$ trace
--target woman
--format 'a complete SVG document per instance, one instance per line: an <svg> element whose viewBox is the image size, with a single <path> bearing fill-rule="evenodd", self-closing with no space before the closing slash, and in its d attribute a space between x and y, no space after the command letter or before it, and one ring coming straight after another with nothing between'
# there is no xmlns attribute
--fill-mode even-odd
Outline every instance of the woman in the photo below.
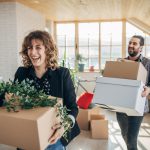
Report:
<svg viewBox="0 0 150 150"><path fill-rule="evenodd" d="M76 118L78 113L78 109L76 103L76 97L74 88L73 83L71 79L70 74L68 69L63 67L59 67L57 63L57 49L51 36L46 32L37 30L30 33L26 36L23 42L22 47L21 55L22 55L24 67L19 67L15 75L15 80L17 80L20 82L28 78L29 80L33 80L33 85L39 90L43 90L46 94L57 97L61 97L63 100L63 105L67 107L69 116L72 121L73 125L73 127L70 132L67 133L67 137L68 141L65 140L62 136L64 132L64 128L60 125L60 123L55 124L52 128L54 130L54 134L49 138L50 145L45 149L48 150L64 150L66 145L76 136L80 133L80 130L75 119Z"/></svg>

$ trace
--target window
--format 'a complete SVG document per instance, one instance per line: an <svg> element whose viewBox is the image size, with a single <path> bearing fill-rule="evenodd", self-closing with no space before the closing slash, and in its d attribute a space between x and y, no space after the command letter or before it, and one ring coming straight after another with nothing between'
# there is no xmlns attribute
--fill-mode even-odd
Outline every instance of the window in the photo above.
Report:
<svg viewBox="0 0 150 150"><path fill-rule="evenodd" d="M146 34L142 31L131 24L127 22L126 25L126 47L128 47L128 45L130 38L134 35L140 35L144 37L145 39L145 46L143 48L143 55L146 57L150 58L150 36ZM126 48L126 57L128 54L128 52Z"/></svg>
<svg viewBox="0 0 150 150"><path fill-rule="evenodd" d="M90 66L94 66L94 69L103 69L107 60L115 60L122 57L122 21L117 21L115 22L100 22L76 23L77 27L75 32L75 23L57 23L56 26L57 43L59 51L58 54L59 63L62 64L62 61L65 60L65 65L66 67L75 68L75 51L80 54L84 57L85 69L89 70ZM134 26L127 22L126 23L126 57L127 55L127 48L129 40L133 35L138 34L144 36L145 40L145 45L143 49L143 55L150 58L150 36L144 33L140 30ZM77 38L76 43L75 42L75 37ZM75 33L79 33L76 36Z"/></svg>
<svg viewBox="0 0 150 150"><path fill-rule="evenodd" d="M105 64L107 60L115 60L120 57L122 57L122 22L102 22L101 25L101 68L104 68Z"/></svg>
<svg viewBox="0 0 150 150"><path fill-rule="evenodd" d="M58 54L58 58L59 64L64 65L67 67L72 68L74 68L75 62L75 24L73 23L69 23L65 24L57 24L56 29L57 33L56 40L57 38Z"/></svg>
<svg viewBox="0 0 150 150"><path fill-rule="evenodd" d="M150 58L150 36L149 35L145 35L145 56L149 58Z"/></svg>
<svg viewBox="0 0 150 150"><path fill-rule="evenodd" d="M86 63L85 69L89 69L91 67L89 66L94 66L94 69L99 69L99 62L98 64L99 56L99 23L79 23L79 27L77 28L79 28L78 32L79 38L79 54L80 54L85 58L84 60L85 65Z"/></svg>

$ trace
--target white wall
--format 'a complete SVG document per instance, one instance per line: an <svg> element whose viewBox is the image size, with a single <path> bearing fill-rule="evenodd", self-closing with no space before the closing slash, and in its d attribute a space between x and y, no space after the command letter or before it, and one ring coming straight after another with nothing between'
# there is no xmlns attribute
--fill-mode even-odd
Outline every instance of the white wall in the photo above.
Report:
<svg viewBox="0 0 150 150"><path fill-rule="evenodd" d="M44 30L45 28L45 17L40 13L30 8L19 3L16 3L16 10L17 26L17 38L18 54L21 49L23 40L26 35L30 32L34 30ZM21 64L21 56L18 56L18 63L20 67Z"/></svg>
<svg viewBox="0 0 150 150"><path fill-rule="evenodd" d="M0 5L0 76L2 76L4 80L12 79L14 78L14 74L16 70L21 63L20 62L19 53L24 36L28 33L33 30L40 29L44 30L45 26L45 19L43 15L38 12L19 3L13 2L1 2Z"/></svg>
<svg viewBox="0 0 150 150"><path fill-rule="evenodd" d="M16 60L17 60L16 50L17 48L17 39L16 35L17 31L16 24L17 26L16 17L16 4L14 3L0 3L0 76L3 76L3 79L10 78L8 77L13 75L10 73L14 72L17 66Z"/></svg>
<svg viewBox="0 0 150 150"><path fill-rule="evenodd" d="M54 21L50 20L46 20L46 28L49 33L51 33L51 34L54 38Z"/></svg>

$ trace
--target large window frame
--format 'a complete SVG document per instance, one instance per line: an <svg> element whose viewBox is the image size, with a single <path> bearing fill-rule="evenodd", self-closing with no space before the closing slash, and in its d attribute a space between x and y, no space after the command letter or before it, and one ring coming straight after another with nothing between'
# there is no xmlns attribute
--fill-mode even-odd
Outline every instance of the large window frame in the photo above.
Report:
<svg viewBox="0 0 150 150"><path fill-rule="evenodd" d="M123 58L127 55L126 51L127 47L127 43L128 41L126 33L127 31L127 26L126 28L127 21L125 20L114 20L110 21L95 21L75 22L55 22L55 37L57 40L57 33L56 28L57 24L61 24L74 23L75 27L74 29L75 29L74 33L75 33L74 41L75 41L74 45L75 49L74 61L74 65L73 70L77 64L78 63L76 59L75 59L77 55L78 54L80 53L79 36L79 24L82 23L99 23L99 33L98 46L97 44L98 50L98 67L94 70L97 71L98 71L104 68L104 63L100 62L102 61L102 49L104 45L102 44L101 29L101 24L107 22L121 22L122 24L122 32L120 36L121 38L121 44L117 45L116 43L116 45L112 43L109 44L110 50L110 57L106 60L115 60L112 57L113 47L115 46L119 46L120 50L120 55L118 55L119 58L121 56ZM141 30L143 32L143 36L144 36L146 40L145 39L144 55L145 56L150 58L150 35L148 35ZM90 64L89 62L90 58L88 58L87 65L88 63L88 67L86 67L85 71L89 71ZM88 48L91 46L87 45ZM110 41L112 42L111 39Z"/></svg>

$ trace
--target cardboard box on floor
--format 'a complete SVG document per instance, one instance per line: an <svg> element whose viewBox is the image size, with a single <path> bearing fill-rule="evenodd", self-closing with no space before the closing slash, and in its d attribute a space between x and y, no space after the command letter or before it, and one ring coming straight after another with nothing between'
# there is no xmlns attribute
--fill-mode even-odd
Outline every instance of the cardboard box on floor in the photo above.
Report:
<svg viewBox="0 0 150 150"><path fill-rule="evenodd" d="M98 78L97 78L95 91L93 99L93 102L101 104L103 106L105 106L106 105L108 109L114 109L114 111L121 112L123 112L129 115L130 116L142 116L144 112L146 97L142 97L141 94L142 93L144 84L143 85L142 81L125 79L114 78L100 77Z"/></svg>
<svg viewBox="0 0 150 150"><path fill-rule="evenodd" d="M91 115L90 126L91 124L91 134L92 138L97 139L108 139L108 120L106 120L104 115Z"/></svg>
<svg viewBox="0 0 150 150"><path fill-rule="evenodd" d="M56 118L57 113L55 108L46 107L30 109L28 110L21 110L18 112L7 112L5 108L0 107L0 143L17 147L27 150L44 150L49 144L48 140L52 133L51 127L58 121L58 117Z"/></svg>
<svg viewBox="0 0 150 150"><path fill-rule="evenodd" d="M146 83L147 75L147 71L143 65L142 63L133 61L122 61L124 62L116 61L107 61L105 67L103 75L105 77L119 78L128 79L139 80L144 82L142 83Z"/></svg>
<svg viewBox="0 0 150 150"><path fill-rule="evenodd" d="M77 121L79 126L81 130L89 130L90 128L90 116L93 114L99 114L100 112L100 108L96 107L95 107L91 109L83 109L79 108L79 112L77 117Z"/></svg>

